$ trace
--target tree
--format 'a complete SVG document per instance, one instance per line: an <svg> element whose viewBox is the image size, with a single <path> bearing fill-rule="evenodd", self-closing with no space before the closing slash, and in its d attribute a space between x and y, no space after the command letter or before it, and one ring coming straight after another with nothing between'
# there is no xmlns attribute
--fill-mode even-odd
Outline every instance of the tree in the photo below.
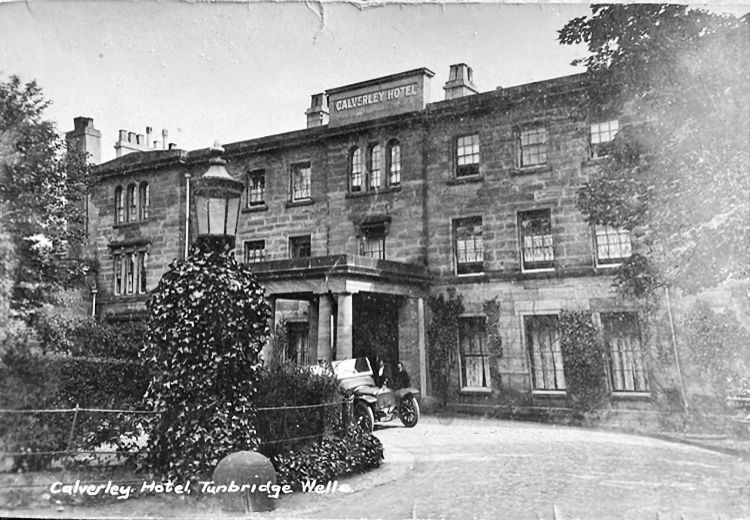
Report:
<svg viewBox="0 0 750 520"><path fill-rule="evenodd" d="M36 310L48 303L54 303L57 292L77 285L94 266L91 262L80 259L66 258L67 252L83 245L85 238L85 202L89 172L85 155L67 147L64 140L59 136L53 123L43 119L43 112L51 103L44 98L41 88L33 81L25 84L16 76L11 76L7 82L0 82L0 216L7 234L1 247L10 249L15 260L12 269L4 269L0 273L12 287L9 307L13 315L31 322Z"/></svg>
<svg viewBox="0 0 750 520"><path fill-rule="evenodd" d="M198 244L187 260L173 262L147 301L149 313L148 340L141 352L143 361L151 368L152 378L147 395L147 406L161 413L149 418L148 464L170 479L194 479L208 476L221 458L233 452L257 449L259 441L255 425L257 383L261 367L260 352L268 337L270 309L265 299L264 290L249 267L224 253L214 252Z"/></svg>
<svg viewBox="0 0 750 520"><path fill-rule="evenodd" d="M629 114L616 138L611 155L578 194L578 206L592 224L612 225L641 232L647 260L629 263L623 286L631 278L651 290L658 285L650 281L644 284L644 273L653 273L664 283L672 284L693 293L728 280L749 278L750 224L750 48L749 16L737 18L678 5L632 4L592 6L592 15L573 19L558 32L561 44L587 44L590 55L573 63L587 66L589 114Z"/></svg>

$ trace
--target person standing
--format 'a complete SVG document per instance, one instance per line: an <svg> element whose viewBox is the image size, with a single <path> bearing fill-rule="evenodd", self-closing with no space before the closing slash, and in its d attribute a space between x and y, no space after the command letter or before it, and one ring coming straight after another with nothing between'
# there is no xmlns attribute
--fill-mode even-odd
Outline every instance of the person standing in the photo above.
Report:
<svg viewBox="0 0 750 520"><path fill-rule="evenodd" d="M398 362L396 367L396 371L393 378L393 385L394 389L406 388L411 386L410 378L407 372L404 367L403 363Z"/></svg>

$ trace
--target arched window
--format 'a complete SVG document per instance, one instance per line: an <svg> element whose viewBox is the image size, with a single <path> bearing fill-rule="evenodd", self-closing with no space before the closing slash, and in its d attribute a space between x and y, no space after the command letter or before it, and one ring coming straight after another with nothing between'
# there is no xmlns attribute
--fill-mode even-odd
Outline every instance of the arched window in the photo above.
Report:
<svg viewBox="0 0 750 520"><path fill-rule="evenodd" d="M150 197L149 186L147 182L141 182L139 186L139 204L140 212L139 219L142 220L149 218L149 211Z"/></svg>
<svg viewBox="0 0 750 520"><path fill-rule="evenodd" d="M388 186L399 186L401 181L401 156L400 145L397 140L391 140L388 144L387 153Z"/></svg>
<svg viewBox="0 0 750 520"><path fill-rule="evenodd" d="M371 145L369 156L369 189L379 189L381 186L382 154L382 148L380 144Z"/></svg>
<svg viewBox="0 0 750 520"><path fill-rule="evenodd" d="M130 222L136 221L138 216L138 201L136 195L136 184L130 184L127 188L127 220Z"/></svg>
<svg viewBox="0 0 750 520"><path fill-rule="evenodd" d="M124 211L123 190L121 186L118 186L115 190L115 224L119 224L123 222L125 216Z"/></svg>
<svg viewBox="0 0 750 520"><path fill-rule="evenodd" d="M355 147L350 150L350 176L351 190L352 192L361 191L363 182L362 154L360 148Z"/></svg>

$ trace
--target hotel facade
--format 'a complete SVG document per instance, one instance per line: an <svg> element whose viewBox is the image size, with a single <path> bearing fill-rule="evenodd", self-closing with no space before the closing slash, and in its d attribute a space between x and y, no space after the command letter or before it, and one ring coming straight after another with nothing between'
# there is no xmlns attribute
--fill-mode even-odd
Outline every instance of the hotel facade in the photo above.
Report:
<svg viewBox="0 0 750 520"><path fill-rule="evenodd" d="M432 71L422 68L332 89L311 97L306 129L223 145L229 173L244 184L235 248L236 259L251 264L275 310L275 325L287 337L283 357L303 363L365 355L383 357L388 364L403 361L415 385L429 393L429 297L454 293L461 296L465 310L459 321L454 379L458 400L468 403L520 402L545 406L565 403L566 385L556 324L561 310L586 310L601 329L608 347L607 377L616 407L650 399L650 375L635 309L612 290L613 269L632 253L631 235L625 230L589 225L575 206L576 191L599 166L617 132L626 122L617 114L586 114L584 75L575 75L481 93L475 88L470 66L452 65L443 101L428 102ZM192 184L208 167L209 149L183 151L164 141L151 147L150 128L146 137L120 131L117 158L98 166L89 202L89 241L101 267L98 276L95 314L104 320L130 319L145 316L145 300L173 259L184 258L196 232ZM96 148L98 136L91 119L79 118L68 138L83 147ZM501 354L489 347L489 336L501 338Z"/></svg>

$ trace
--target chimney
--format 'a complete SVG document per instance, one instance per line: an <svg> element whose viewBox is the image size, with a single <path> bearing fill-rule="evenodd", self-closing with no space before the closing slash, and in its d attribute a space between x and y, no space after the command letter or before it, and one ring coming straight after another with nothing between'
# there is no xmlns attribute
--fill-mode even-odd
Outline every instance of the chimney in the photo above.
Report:
<svg viewBox="0 0 750 520"><path fill-rule="evenodd" d="M151 144L152 142L151 136L152 134L152 127L148 126L147 125L146 130L145 145L147 146ZM154 145L154 148L156 148L156 145Z"/></svg>
<svg viewBox="0 0 750 520"><path fill-rule="evenodd" d="M329 120L329 116L328 99L325 93L311 95L311 105L309 109L307 109L305 113L307 117L307 128L320 127L328 124Z"/></svg>
<svg viewBox="0 0 750 520"><path fill-rule="evenodd" d="M163 129L162 132L162 149L168 149L168 133L167 129Z"/></svg>
<svg viewBox="0 0 750 520"><path fill-rule="evenodd" d="M85 153L89 154L89 162L93 164L97 164L101 163L101 132L93 127L93 118L83 117L76 117L74 120L74 129L66 134L66 141L75 149Z"/></svg>
<svg viewBox="0 0 750 520"><path fill-rule="evenodd" d="M458 98L478 93L478 90L473 83L473 71L468 65L461 63L450 66L449 79L444 86L445 94L445 100Z"/></svg>

